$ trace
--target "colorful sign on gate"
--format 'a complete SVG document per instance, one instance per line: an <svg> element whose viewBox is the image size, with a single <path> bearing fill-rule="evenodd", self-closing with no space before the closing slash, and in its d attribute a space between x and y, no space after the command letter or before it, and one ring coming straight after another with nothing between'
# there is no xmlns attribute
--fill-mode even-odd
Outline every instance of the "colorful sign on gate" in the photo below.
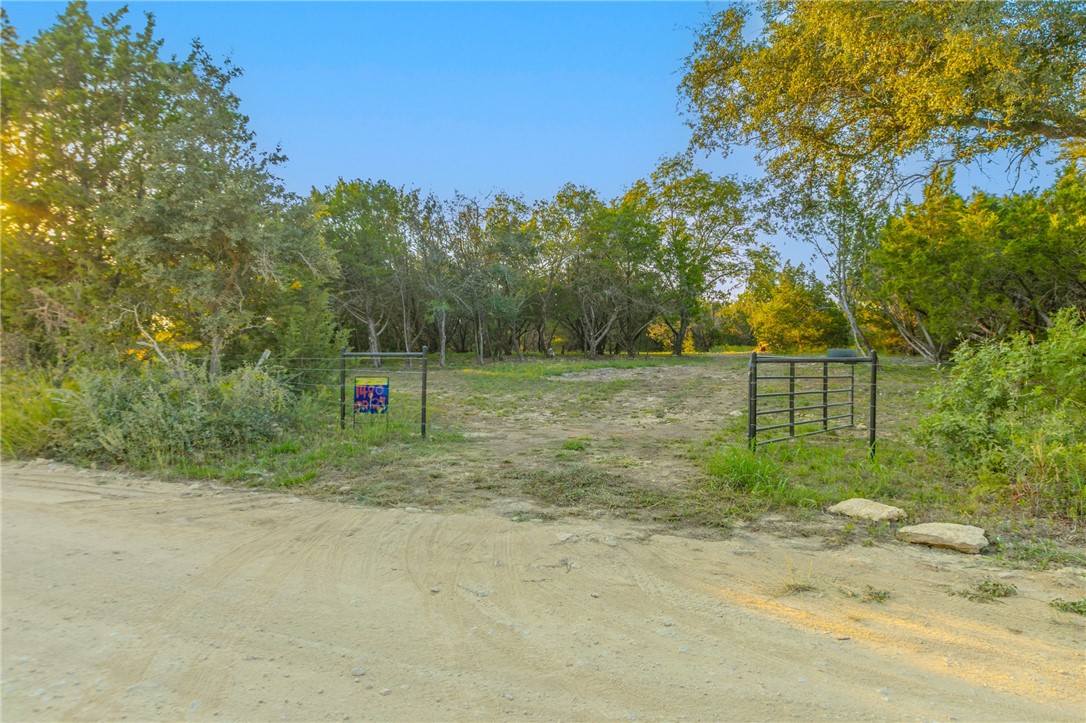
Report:
<svg viewBox="0 0 1086 723"><path fill-rule="evenodd" d="M389 402L389 378L359 377L354 380L355 387L354 396L354 413L359 414L387 414Z"/></svg>

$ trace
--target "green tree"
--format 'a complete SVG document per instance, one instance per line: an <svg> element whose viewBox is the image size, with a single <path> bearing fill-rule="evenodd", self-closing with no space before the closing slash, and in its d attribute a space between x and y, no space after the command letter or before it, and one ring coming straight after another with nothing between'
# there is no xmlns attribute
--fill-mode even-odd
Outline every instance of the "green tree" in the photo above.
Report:
<svg viewBox="0 0 1086 723"><path fill-rule="evenodd" d="M871 255L870 273L874 290L897 328L913 349L932 361L942 361L953 347L965 338L999 338L1020 329L1035 333L1045 330L1058 309L1086 305L1086 199L1081 172L1070 165L1052 189L1003 197L978 192L966 200L952 190L952 174L939 174L926 186L922 203L906 205L891 219L880 236L879 246Z"/></svg>
<svg viewBox="0 0 1086 723"><path fill-rule="evenodd" d="M549 353L561 318L565 318L569 327L568 298L568 270L575 249L586 232L591 219L599 210L601 202L594 190L569 183L563 186L552 199L535 203L530 223L539 240L540 250L536 275L539 282L539 320L540 352Z"/></svg>
<svg viewBox="0 0 1086 723"><path fill-rule="evenodd" d="M114 198L144 194L150 150L147 134L167 122L168 105L176 95L177 66L159 58L161 41L154 37L154 20L148 15L143 29L136 33L126 22L126 9L107 14L96 24L84 2L72 2L53 24L24 44L3 13L0 70L0 142L4 158L0 170L0 195L3 199L0 234L4 270L2 323L5 330L29 337L42 359L67 357L74 341L85 351L113 338L108 321L117 313L113 302L134 273L126 259L118 257L109 228L99 209Z"/></svg>
<svg viewBox="0 0 1086 723"><path fill-rule="evenodd" d="M857 311L864 293L863 284L868 255L877 244L878 233L888 214L885 203L865 197L859 184L844 178L840 182L817 193L803 197L798 206L793 225L798 234L811 243L827 265L834 297L848 322L854 344L869 355L871 347L859 322Z"/></svg>
<svg viewBox="0 0 1086 723"><path fill-rule="evenodd" d="M687 100L695 147L727 151L733 145L753 145L770 176L786 187L818 188L834 184L842 173L852 173L874 187L903 180L905 161L918 162L926 169L911 179L925 177L933 169L970 161L1000 149L1026 159L1052 141L1081 148L1086 134L1086 5L1080 2L859 2L796 0L762 0L760 22L752 22L747 6L731 6L705 25L686 64L681 90Z"/></svg>
<svg viewBox="0 0 1086 723"><path fill-rule="evenodd" d="M962 327L961 300L978 278L982 259L975 255L960 225L966 210L966 201L953 190L953 173L938 173L925 187L921 204L908 204L888 223L881 236L879 248L873 253L871 272L877 295L898 331L914 350L930 361L943 361L955 344Z"/></svg>
<svg viewBox="0 0 1086 723"><path fill-rule="evenodd" d="M742 251L753 243L755 225L749 205L753 189L732 178L715 178L703 170L695 169L689 157L675 156L663 160L647 181L638 181L630 191L631 197L639 198L652 212L661 234L655 266L661 280L660 299L661 318L675 336L672 354L680 355L691 323L698 313L700 302L726 279L738 277L741 267Z"/></svg>
<svg viewBox="0 0 1086 723"><path fill-rule="evenodd" d="M538 251L536 235L530 223L530 209L520 198L499 192L485 210L486 240L485 269L489 277L489 315L495 324L494 337L500 354L514 353L523 360L522 340L531 325L532 305L536 298L533 271Z"/></svg>
<svg viewBox="0 0 1086 723"><path fill-rule="evenodd" d="M627 193L601 210L594 224L602 250L612 269L612 280L616 293L617 310L616 329L618 346L629 356L637 355L639 341L658 314L657 292L661 280L654 264L660 249L660 229L654 222L651 208L639 193Z"/></svg>
<svg viewBox="0 0 1086 723"><path fill-rule="evenodd" d="M772 286L748 291L753 298L740 300L748 309L747 316L753 336L759 345L774 351L796 351L801 352L841 345L848 340L848 323L840 310L831 300L825 286L801 264L796 267L787 261L773 279Z"/></svg>
<svg viewBox="0 0 1086 723"><path fill-rule="evenodd" d="M442 203L432 194L423 200L415 217L414 235L422 302L427 312L427 318L435 321L440 366L446 366L447 332L449 312L453 310L459 282L453 264L449 226Z"/></svg>
<svg viewBox="0 0 1086 723"><path fill-rule="evenodd" d="M142 191L135 196L122 196L104 205L118 253L138 272L136 302L129 308L147 343L155 346L154 332L140 316L146 306L149 318L181 337L192 335L209 356L209 374L218 375L226 343L242 331L269 322L258 314L261 291L269 287L281 290L300 275L322 279L334 270L333 261L316 234L310 207L287 192L271 170L284 159L279 153L260 154L229 84L241 72L229 65L220 69L196 42L188 60L176 68L174 91L162 127L142 134L148 148Z"/></svg>
<svg viewBox="0 0 1086 723"><path fill-rule="evenodd" d="M355 343L375 353L381 351L380 337L396 315L399 296L398 261L406 253L404 224L405 192L384 181L341 180L322 192L314 191L313 198L319 209L318 213L324 242L334 253L341 269L332 289L333 299L346 325L356 331Z"/></svg>
<svg viewBox="0 0 1086 723"><path fill-rule="evenodd" d="M114 343L123 351L140 342L172 360L169 347L200 345L216 375L227 343L244 331L275 322L271 309L281 307L276 296L287 284L317 282L335 269L331 259L316 240L308 208L286 193L272 171L282 156L259 154L230 85L240 72L227 62L220 68L196 42L188 58L162 60L151 15L139 34L126 24L124 9L94 22L84 2L72 2L52 26L23 44L4 17L2 138L5 160L0 177L3 195L4 327L36 338L42 357L64 357L73 338L88 350Z"/></svg>

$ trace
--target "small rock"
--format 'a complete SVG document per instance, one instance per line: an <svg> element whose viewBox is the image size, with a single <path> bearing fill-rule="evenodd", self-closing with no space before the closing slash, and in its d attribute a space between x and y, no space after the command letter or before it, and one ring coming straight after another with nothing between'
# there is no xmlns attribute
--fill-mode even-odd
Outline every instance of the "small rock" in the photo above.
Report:
<svg viewBox="0 0 1086 723"><path fill-rule="evenodd" d="M617 539L613 537L607 537L603 540L603 544L612 547L617 547L619 544Z"/></svg>
<svg viewBox="0 0 1086 723"><path fill-rule="evenodd" d="M366 672L362 667L357 667L352 670L352 675L356 677L360 677L365 676Z"/></svg>
<svg viewBox="0 0 1086 723"><path fill-rule="evenodd" d="M510 701L514 700L514 696L511 693L507 692L502 694L502 696L505 700Z"/></svg>
<svg viewBox="0 0 1086 723"><path fill-rule="evenodd" d="M907 514L903 509L887 505L862 498L851 498L828 508L827 512L851 517L876 521L898 521L906 518Z"/></svg>
<svg viewBox="0 0 1086 723"><path fill-rule="evenodd" d="M381 695L384 696L390 695L393 691L389 688L382 688L380 692Z"/></svg>
<svg viewBox="0 0 1086 723"><path fill-rule="evenodd" d="M414 513L418 513L423 512L423 510L419 508L413 507L405 507L404 510L405 512Z"/></svg>
<svg viewBox="0 0 1086 723"><path fill-rule="evenodd" d="M439 586L433 586L435 587L430 588L430 592L436 594L441 592L442 588Z"/></svg>
<svg viewBox="0 0 1086 723"><path fill-rule="evenodd" d="M572 533L565 533L557 535L557 544L561 544L569 542L576 542L580 539L578 536Z"/></svg>
<svg viewBox="0 0 1086 723"><path fill-rule="evenodd" d="M338 492L342 493L346 493L351 491L352 488L348 485L346 485L338 488Z"/></svg>
<svg viewBox="0 0 1086 723"><path fill-rule="evenodd" d="M970 554L977 554L989 544L985 536L985 530L974 526L945 523L927 523L900 528L896 533L897 539L907 542L951 549Z"/></svg>

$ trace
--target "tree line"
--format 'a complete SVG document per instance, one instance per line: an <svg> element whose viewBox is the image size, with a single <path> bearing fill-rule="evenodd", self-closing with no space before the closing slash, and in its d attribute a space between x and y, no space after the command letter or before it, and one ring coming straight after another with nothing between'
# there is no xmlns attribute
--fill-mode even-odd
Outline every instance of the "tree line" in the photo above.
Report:
<svg viewBox="0 0 1086 723"><path fill-rule="evenodd" d="M839 15L863 13L866 5L781 3L755 43L742 40L743 12L728 9L702 30L681 88L690 102L696 141L707 147L737 139L783 150L767 184L707 173L683 153L662 159L651 173L611 200L588 187L568 183L549 199L530 201L510 194L446 199L381 180L341 179L304 197L286 191L275 170L286 160L280 149L261 153L231 85L240 70L214 60L198 42L185 58L163 58L151 16L135 31L123 10L94 21L85 2L72 2L50 28L23 42L4 15L2 46L2 316L5 358L67 365L78 359L201 357L211 375L271 348L279 357L328 356L343 345L374 351L433 349L498 359L532 353L635 354L648 349L705 350L724 343L803 349L840 345L898 347L940 361L963 339L1043 330L1060 307L1086 307L1086 202L1079 121L1056 112L1033 122L940 121L960 129L952 137L959 159L1001 146L1029 154L1051 137L1065 144L1065 165L1053 188L1003 196L955 193L951 164L935 162L920 200L895 204L882 177L849 162L866 127L873 161L909 148L887 146L886 131L852 118L848 142L808 128L782 127L783 102L815 102L767 71L809 53L808 42L837 42L841 64L857 40L826 28L915 34L916 28L872 28L869 16L838 27ZM830 271L825 281L758 242L760 232L773 228L809 240ZM966 6L910 7L908 13L959 13L947 27L959 34L993 32L988 13ZM1041 29L1023 28L1011 45L1082 22L1080 9L1040 5L1051 21ZM1034 56L1022 50L1008 59L1033 73L1037 93L1046 92ZM776 101L751 108L736 101L775 89ZM931 129L917 128L914 144L948 140ZM837 108L883 115L889 107L866 110L858 98ZM1045 69L1059 79L1067 64L1058 54ZM788 78L798 84L811 65L798 62ZM900 75L919 50L887 67ZM969 77L997 86L976 68ZM816 77L824 88L839 76ZM882 66L854 71L868 77ZM1069 79L1081 91L1081 72Z"/></svg>

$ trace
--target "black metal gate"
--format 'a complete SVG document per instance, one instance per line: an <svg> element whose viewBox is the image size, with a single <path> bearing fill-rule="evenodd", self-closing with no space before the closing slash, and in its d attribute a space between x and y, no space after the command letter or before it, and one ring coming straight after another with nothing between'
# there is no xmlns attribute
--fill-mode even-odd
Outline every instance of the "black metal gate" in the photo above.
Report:
<svg viewBox="0 0 1086 723"><path fill-rule="evenodd" d="M868 439L869 452L874 457L876 441L877 353L873 350L870 357L801 357L759 356L756 351L751 354L749 369L748 443L752 450L761 445L856 427L856 364L870 364ZM787 435L758 440L758 433L787 429ZM788 373L759 375L760 365L771 365L773 370L784 368ZM770 424L759 424L763 419Z"/></svg>
<svg viewBox="0 0 1086 723"><path fill-rule="evenodd" d="M340 428L345 430L347 409L347 359L352 358L375 359L421 359L420 433L424 439L427 435L427 396L428 349L424 345L421 352L350 352L343 350L340 355Z"/></svg>

